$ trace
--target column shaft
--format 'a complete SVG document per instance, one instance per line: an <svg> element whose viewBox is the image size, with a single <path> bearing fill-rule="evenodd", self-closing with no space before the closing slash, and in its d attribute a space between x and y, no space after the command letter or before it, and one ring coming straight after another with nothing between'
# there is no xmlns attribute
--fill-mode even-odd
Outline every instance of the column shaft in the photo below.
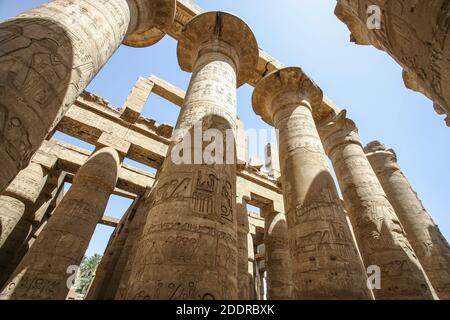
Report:
<svg viewBox="0 0 450 320"><path fill-rule="evenodd" d="M294 299L371 299L371 293L366 284L366 276L357 252L336 187L326 162L326 156L315 125L312 111L319 107L322 102L322 92L303 72L300 68L291 67L280 70L268 75L258 84L253 95L253 108L267 122L274 125L279 131L279 152L283 191L287 221L288 235L291 258L293 283L295 288Z"/></svg>
<svg viewBox="0 0 450 320"><path fill-rule="evenodd" d="M126 298L129 290L130 278L133 267L133 263L136 256L139 252L137 251L140 238L143 232L145 225L145 221L146 215L149 210L149 200L146 198L143 202L139 204L130 226L129 234L114 271L109 288L115 286L116 286L114 299L118 300L122 300Z"/></svg>
<svg viewBox="0 0 450 320"><path fill-rule="evenodd" d="M277 300L292 299L293 296L292 271L291 259L289 250L286 217L284 213L273 212L270 210L264 210L265 232L264 242L265 246L265 261L267 273L268 299Z"/></svg>
<svg viewBox="0 0 450 320"><path fill-rule="evenodd" d="M54 0L17 16L0 24L0 113L2 117L0 124L1 133L0 156L2 167L0 171L0 191L4 188L20 170L27 166L31 157L51 130L124 40L126 35L130 45L139 45L137 33L151 29L160 17L154 19L153 14L163 12L165 7L168 22L173 21L175 0L148 1L145 3L140 0ZM159 8L154 6L159 3Z"/></svg>
<svg viewBox="0 0 450 320"><path fill-rule="evenodd" d="M0 288L7 281L9 277L14 270L20 260L20 253L21 249L26 243L28 237L33 227L35 203L44 188L49 173L39 164L32 162L29 166L20 172L0 197L0 272Z"/></svg>
<svg viewBox="0 0 450 320"><path fill-rule="evenodd" d="M377 142L372 142L365 148L366 154L390 202L394 208L401 222L405 229L407 237L437 294L440 299L450 299L450 247L447 241L425 208L397 163L397 159L394 151Z"/></svg>
<svg viewBox="0 0 450 320"><path fill-rule="evenodd" d="M95 272L95 276L87 294L86 294L85 300L109 300L114 299L117 289L116 283L112 283L112 279L119 260L129 235L130 225L132 222L136 211L136 207L138 200L135 200L127 211L114 231L106 248L100 263Z"/></svg>
<svg viewBox="0 0 450 320"><path fill-rule="evenodd" d="M238 298L237 277L238 250L237 245L236 200L236 159L234 137L236 126L236 86L246 80L247 72L257 64L257 46L254 37L247 25L237 17L221 12L208 12L193 18L186 27L178 43L178 59L182 69L193 73L167 156L158 175L152 194L144 230L141 236L133 266L127 298L134 299L234 299ZM215 133L215 140L215 144L225 148L214 149L215 159L209 159L207 152L210 146L203 142L203 132ZM188 148L177 149L185 143L189 144ZM182 152L184 161L176 160ZM231 160L226 156L233 154Z"/></svg>
<svg viewBox="0 0 450 320"><path fill-rule="evenodd" d="M173 299L206 299L210 298L223 299L237 299L237 275L235 165L202 165L186 164L174 165L170 149L155 186L154 197L139 246L139 254L134 262L130 298ZM227 56L210 53L202 56L193 75L182 111L178 120L176 130L191 128L198 121L203 120L203 130L218 127L218 118L204 118L218 113L224 116L229 123L227 130L234 127L236 91L236 78L233 64ZM207 87L224 90L218 95ZM231 105L223 104L229 94ZM203 149L200 145L200 155Z"/></svg>
<svg viewBox="0 0 450 320"><path fill-rule="evenodd" d="M247 235L247 241L248 257L247 262L248 266L249 284L249 299L252 300L257 300L257 296L255 284L255 255L254 250L253 237L250 231Z"/></svg>
<svg viewBox="0 0 450 320"><path fill-rule="evenodd" d="M333 179L327 166L325 155L309 106L294 106L287 112L278 112L276 116L276 126L279 130L280 144L280 161L288 222L289 245L291 251L293 270L293 279L296 287L298 299L318 299L322 298L360 299L369 297L364 274L364 270L361 269L357 253L345 218L345 214L340 202Z"/></svg>
<svg viewBox="0 0 450 320"><path fill-rule="evenodd" d="M362 257L366 267L375 266L379 267L381 272L381 287L373 290L376 299L432 299L436 297L433 289L407 238L403 228L393 208L389 202L370 164L365 155L354 122L348 119L343 118L330 122L320 128L320 133L326 150L332 161L343 196L345 205L352 224Z"/></svg>
<svg viewBox="0 0 450 320"><path fill-rule="evenodd" d="M92 155L75 176L71 187L36 241L22 260L8 281L0 295L0 299L65 299L71 285L68 272L68 266L79 266L97 224L103 215L108 199L116 184L119 162L119 157L116 151L110 148L103 148Z"/></svg>

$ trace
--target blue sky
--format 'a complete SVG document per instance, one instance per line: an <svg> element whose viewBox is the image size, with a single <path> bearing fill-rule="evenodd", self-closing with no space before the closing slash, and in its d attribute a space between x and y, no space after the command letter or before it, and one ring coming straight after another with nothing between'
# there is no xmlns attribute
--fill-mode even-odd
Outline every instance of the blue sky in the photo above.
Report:
<svg viewBox="0 0 450 320"><path fill-rule="evenodd" d="M196 3L206 10L219 10L231 12L243 18L253 30L260 46L287 66L300 66L319 84L325 93L339 106L348 110L348 116L354 120L359 128L363 143L378 139L396 150L400 165L426 207L446 237L450 239L450 220L448 216L448 203L450 179L450 128L446 127L442 117L434 112L431 101L419 94L405 88L401 76L401 68L386 54L370 46L358 46L349 42L349 31L334 15L335 0L286 0L282 1L256 0L237 1L223 0L197 0ZM88 90L105 98L118 108L122 105L137 78L154 74L186 90L191 75L181 71L176 60L176 41L168 36L150 48L139 49L122 46L89 86ZM143 114L160 122L175 124L179 108L152 94ZM249 128L268 128L254 113L251 106L252 88L246 84L238 90L238 114ZM0 0L0 21L45 2L41 0ZM102 253L112 228L99 226L86 254ZM108 205L107 214L119 217L126 211L130 201L113 196ZM85 147L89 146L59 134L58 137Z"/></svg>

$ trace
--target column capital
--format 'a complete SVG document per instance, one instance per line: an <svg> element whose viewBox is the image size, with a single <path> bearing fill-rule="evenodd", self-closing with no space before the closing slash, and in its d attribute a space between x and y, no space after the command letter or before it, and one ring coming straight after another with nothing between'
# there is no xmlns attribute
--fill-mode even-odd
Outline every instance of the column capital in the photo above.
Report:
<svg viewBox="0 0 450 320"><path fill-rule="evenodd" d="M274 125L274 117L277 112L285 108L297 105L307 105L312 111L320 107L323 99L323 91L298 67L288 67L272 72L261 80L256 87L253 93L252 100L253 108L256 114L260 115L262 119L270 125Z"/></svg>
<svg viewBox="0 0 450 320"><path fill-rule="evenodd" d="M185 27L178 42L177 53L179 64L183 71L192 72L198 58L201 54L203 49L205 51L212 49L225 55L234 61L237 69L237 83L238 87L248 81L251 77L258 60L259 52L257 42L253 33L249 26L240 18L229 13L223 12L215 11L201 14L193 18Z"/></svg>
<svg viewBox="0 0 450 320"><path fill-rule="evenodd" d="M155 44L163 38L172 25L175 17L176 9L176 0L127 0L130 9L131 19L132 22L123 43L124 44L131 47L146 47Z"/></svg>
<svg viewBox="0 0 450 320"><path fill-rule="evenodd" d="M390 170L401 170L397 162L397 156L394 150L391 148L388 149L384 144L379 141L373 141L364 146L364 151L371 164L376 172L381 169Z"/></svg>
<svg viewBox="0 0 450 320"><path fill-rule="evenodd" d="M331 119L318 126L318 130L327 155L330 155L331 153L337 146L347 144L356 144L361 146L361 148L363 147L358 132L358 130L354 121L346 117L346 110L341 111L341 112Z"/></svg>

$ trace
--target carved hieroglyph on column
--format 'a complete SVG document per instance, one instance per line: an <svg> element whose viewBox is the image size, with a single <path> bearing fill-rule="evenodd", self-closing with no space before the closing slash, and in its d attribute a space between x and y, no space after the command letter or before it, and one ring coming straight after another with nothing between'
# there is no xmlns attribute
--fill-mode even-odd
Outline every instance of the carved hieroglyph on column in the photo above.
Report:
<svg viewBox="0 0 450 320"><path fill-rule="evenodd" d="M27 253L3 288L0 299L65 299L69 290L68 284L68 266L79 266L97 224L103 215L110 195L116 184L119 166L119 155L114 149L106 147L101 149L94 153L80 169L74 177L72 186L68 191L34 244Z"/></svg>
<svg viewBox="0 0 450 320"><path fill-rule="evenodd" d="M318 128L326 152L332 161L344 200L344 203L351 221L357 242L366 268L373 265L378 266L381 270L381 288L373 290L376 299L434 299L436 295L423 269L406 236L405 232L378 179L366 157L354 122L346 117L345 110L330 121L326 121Z"/></svg>
<svg viewBox="0 0 450 320"><path fill-rule="evenodd" d="M178 44L178 59L182 69L193 73L168 154L160 170L151 196L152 200L138 248L129 285L128 299L234 299L238 298L237 277L236 201L236 163L230 164L206 163L200 158L200 164L194 164L193 158L202 157L205 148L210 142L194 144L188 163L175 164L173 152L188 132L194 137L194 126L199 123L203 130L212 129L226 137L225 130L236 130L236 86L245 83L256 64L258 55L257 43L249 27L240 19L230 14L219 12L208 12L195 17L185 28ZM222 157L231 149L226 143Z"/></svg>
<svg viewBox="0 0 450 320"><path fill-rule="evenodd" d="M267 295L269 300L278 300L293 299L292 269L291 260L288 242L288 237L286 217L284 213L275 212L265 207L262 212L264 217L265 233L264 237L265 251L265 261L267 276Z"/></svg>
<svg viewBox="0 0 450 320"><path fill-rule="evenodd" d="M279 130L279 153L289 241L294 289L294 299L370 299L371 295L366 285L366 277L347 223L344 210L337 193L336 187L327 165L326 158L313 118L312 111L322 103L322 91L298 68L292 67L273 72L260 81L253 94L253 108L262 119Z"/></svg>
<svg viewBox="0 0 450 320"><path fill-rule="evenodd" d="M375 141L368 144L364 150L388 198L406 231L407 237L426 273L437 294L440 299L450 299L450 246L433 220L426 210L397 163L397 158L395 152L379 142Z"/></svg>
<svg viewBox="0 0 450 320"><path fill-rule="evenodd" d="M19 171L25 167L52 127L61 119L65 112L116 50L122 42L128 45L137 47L154 44L165 34L157 29L167 30L173 22L176 0L55 0L19 15L5 22L0 24L0 162L2 166L0 173L0 190L3 190Z"/></svg>
<svg viewBox="0 0 450 320"><path fill-rule="evenodd" d="M382 0L338 0L335 13L338 18L345 23L351 32L351 38L353 42L363 45L371 44L378 49L386 52L390 55L404 68L403 77L406 87L422 93L436 103L434 106L437 113L447 115L446 122L450 127L450 90L446 89L450 87L450 31L449 25L450 21L450 4L449 0L415 1L393 0L388 1ZM381 24L380 28L369 28L377 14L380 14ZM373 10L368 7L372 6Z"/></svg>
<svg viewBox="0 0 450 320"><path fill-rule="evenodd" d="M16 266L17 262L14 258L26 240L32 229L34 204L40 195L45 185L49 173L38 163L31 162L28 167L21 171L3 193L0 197L0 287L8 279Z"/></svg>

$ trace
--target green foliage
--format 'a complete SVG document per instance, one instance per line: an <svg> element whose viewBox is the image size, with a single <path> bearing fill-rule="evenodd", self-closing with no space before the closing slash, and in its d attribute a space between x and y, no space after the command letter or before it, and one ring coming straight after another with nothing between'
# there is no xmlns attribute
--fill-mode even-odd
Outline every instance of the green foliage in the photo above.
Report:
<svg viewBox="0 0 450 320"><path fill-rule="evenodd" d="M90 257L84 257L79 268L76 280L75 282L76 292L82 294L86 294L87 291L93 278L94 273L100 262L103 255L95 254Z"/></svg>

